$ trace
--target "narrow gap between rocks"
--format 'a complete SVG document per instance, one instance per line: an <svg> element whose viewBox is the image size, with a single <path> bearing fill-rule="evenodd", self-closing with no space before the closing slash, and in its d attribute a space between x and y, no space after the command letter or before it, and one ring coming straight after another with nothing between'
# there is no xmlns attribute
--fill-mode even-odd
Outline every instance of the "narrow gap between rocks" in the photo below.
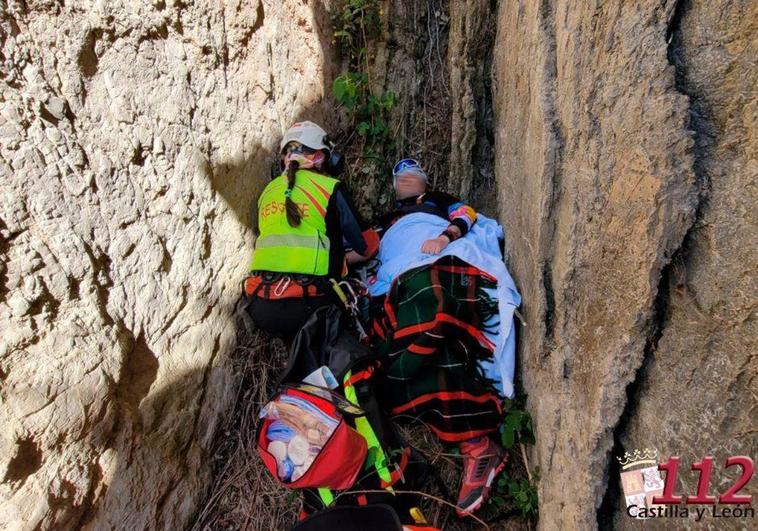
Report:
<svg viewBox="0 0 758 531"><path fill-rule="evenodd" d="M384 78L384 89L400 87L398 95L401 105L393 117L397 124L398 138L394 157L414 156L426 164L438 189L461 195L481 212L495 217L497 213L497 188L494 166L494 121L492 81L497 1L488 2L486 19L476 21L484 30L464 35L463 49L472 57L485 58L464 73L449 71L451 5L445 0L418 0L401 5L414 16L400 17L383 35L390 59L373 65L375 78ZM255 442L257 413L273 394L278 372L286 364L287 354L283 343L278 340L271 341L255 329L243 312L237 312L238 345L226 363L236 378L234 409L219 430L215 445L212 488L191 529L285 529L296 521L300 506L299 493L281 488L269 474L258 457ZM349 126L340 135L348 165L345 180L352 188L356 202L365 217L372 217L390 206L387 183L366 182L367 176L361 172L362 152ZM474 137L468 139L469 152L463 161L472 173L468 185L460 183L451 166L448 144L454 149L463 133L450 128L454 104L450 95L451 75L461 75L469 90L470 120L462 125ZM455 460L444 456L445 450L426 427L401 427L407 439L435 462L443 481L454 496L462 469ZM428 502L423 508L428 519L447 531L482 529L474 520L458 520L449 508ZM532 529L532 522L513 509L490 510L485 520L496 529ZM528 475L520 455L513 451L506 473L518 479ZM403 86L409 63L419 79ZM430 486L429 494L444 496L436 486ZM414 50L414 56L403 55L409 49ZM439 137L443 131L451 137ZM367 179L385 178L371 175Z"/></svg>

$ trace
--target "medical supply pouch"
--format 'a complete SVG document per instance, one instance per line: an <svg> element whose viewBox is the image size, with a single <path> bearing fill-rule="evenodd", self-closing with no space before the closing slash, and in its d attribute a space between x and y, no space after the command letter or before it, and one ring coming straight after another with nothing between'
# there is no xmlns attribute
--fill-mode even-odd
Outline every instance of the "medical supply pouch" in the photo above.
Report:
<svg viewBox="0 0 758 531"><path fill-rule="evenodd" d="M258 451L264 463L273 476L284 486L290 488L326 488L334 490L344 490L352 486L361 470L367 455L367 445L365 440L347 421L364 413L342 397L324 388L303 384L285 386L260 412L261 420L257 436Z"/></svg>

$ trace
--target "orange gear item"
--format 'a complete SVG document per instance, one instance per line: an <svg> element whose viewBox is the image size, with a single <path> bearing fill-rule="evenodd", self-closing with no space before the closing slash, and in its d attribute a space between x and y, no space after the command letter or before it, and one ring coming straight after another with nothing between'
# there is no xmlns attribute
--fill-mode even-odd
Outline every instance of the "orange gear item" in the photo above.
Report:
<svg viewBox="0 0 758 531"><path fill-rule="evenodd" d="M380 243L380 238L377 232L373 229L368 229L364 231L363 230L362 234L367 245L367 248L365 256L366 258L370 258L374 256L378 251Z"/></svg>

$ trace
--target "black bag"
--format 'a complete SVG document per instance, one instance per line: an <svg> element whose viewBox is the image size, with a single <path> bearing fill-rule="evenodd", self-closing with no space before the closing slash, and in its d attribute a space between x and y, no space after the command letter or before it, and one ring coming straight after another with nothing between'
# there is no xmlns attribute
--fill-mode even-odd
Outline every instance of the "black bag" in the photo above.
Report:
<svg viewBox="0 0 758 531"><path fill-rule="evenodd" d="M279 384L290 383L298 383L318 368L325 366L329 368L338 381L342 382L346 372L364 363L370 363L375 357L369 348L359 342L348 330L348 317L337 305L328 305L315 310L296 336L290 348L288 364L279 377Z"/></svg>
<svg viewBox="0 0 758 531"><path fill-rule="evenodd" d="M291 531L403 531L402 524L398 516L390 506L383 504L360 506L338 506L330 508L308 517L293 527Z"/></svg>

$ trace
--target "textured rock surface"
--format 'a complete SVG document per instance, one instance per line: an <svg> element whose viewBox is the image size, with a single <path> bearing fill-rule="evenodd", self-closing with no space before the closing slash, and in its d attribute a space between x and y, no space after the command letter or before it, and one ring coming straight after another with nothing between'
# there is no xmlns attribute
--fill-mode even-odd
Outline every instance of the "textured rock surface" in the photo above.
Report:
<svg viewBox="0 0 758 531"><path fill-rule="evenodd" d="M521 373L537 429L536 461L541 468L539 525L545 529L570 528L589 529L601 524L632 525L623 515L616 468L609 478L610 451L656 446L663 456L680 454L688 465L709 453L716 453L720 467L725 455L750 454L755 448L755 222L754 217L756 164L755 9L746 2L691 2L577 3L552 1L500 4L496 57L496 165L502 217L509 235L509 262L524 297L527 326L522 330ZM694 478L688 472L680 488L691 494ZM723 492L730 481L722 474L712 490Z"/></svg>
<svg viewBox="0 0 758 531"><path fill-rule="evenodd" d="M509 264L523 294L526 323L521 341L521 373L537 429L536 460L541 469L540 493L540 526L545 529L588 529L596 526L596 510L608 485L604 478L614 429L626 402L625 387L633 380L653 327L654 306L662 271L693 221L697 199L693 166L691 135L687 131L687 98L675 89L674 71L667 61L666 30L675 2L601 3L548 2L500 3L498 34L495 47L496 165L502 218L509 236Z"/></svg>
<svg viewBox="0 0 758 531"><path fill-rule="evenodd" d="M485 203L488 195L495 197L492 188L494 184L494 147L492 143L493 116L490 85L492 61L491 56L496 27L492 20L497 16L488 0L467 0L450 3L450 23L449 62L451 103L449 188L451 192L474 201L480 206Z"/></svg>
<svg viewBox="0 0 758 531"><path fill-rule="evenodd" d="M477 47L478 40L472 37L481 33L488 26L486 18L482 16L482 11L487 5L487 0L471 0L450 3L450 15L452 26L449 39L449 57L451 117L450 123L451 131L455 131L450 147L449 174L455 175L454 185L458 194L468 197L472 191L474 178L474 169L471 163L471 151L477 136L477 130L475 117L476 101L471 81L477 67L482 68L485 62Z"/></svg>
<svg viewBox="0 0 758 531"><path fill-rule="evenodd" d="M493 119L490 84L492 59L491 54L496 26L494 6L486 0L463 0L452 2L441 0L385 0L381 2L383 27L378 42L372 42L371 80L376 92L391 90L400 96L392 117L397 157L417 157L429 172L433 186L473 201L491 214L494 209L494 151L492 145ZM369 197L379 196L380 205L387 203L383 194L390 195L390 182L386 175L372 176L365 186L370 190Z"/></svg>
<svg viewBox="0 0 758 531"><path fill-rule="evenodd" d="M683 459L677 493L695 494L698 476L688 468L708 454L715 457L710 494L724 493L739 476L739 466L724 471L725 458L734 455L754 455L758 444L756 429L758 377L755 343L758 332L755 321L758 235L755 216L758 151L758 38L758 5L749 1L682 2L674 22L671 55L676 66L679 89L691 97L692 128L696 134L695 170L702 189L697 219L668 275L661 338L640 369L638 391L632 398L627 424L622 425L621 442L625 448L656 446L663 456L678 455ZM694 528L747 528L745 519L710 519ZM751 494L758 499L758 484L753 480L741 494ZM617 514L617 527L630 523L622 514ZM660 530L669 527L663 522L655 522Z"/></svg>
<svg viewBox="0 0 758 531"><path fill-rule="evenodd" d="M371 44L374 48L370 68L373 88L378 93L391 90L400 96L398 104L392 114L392 124L396 131L397 157L415 157L424 163L434 186L445 189L448 185L451 140L455 136L451 132L450 72L448 68L450 13L448 2L444 0L383 0L382 5L382 32L377 42ZM388 178L384 183L384 190L389 194L391 186Z"/></svg>
<svg viewBox="0 0 758 531"><path fill-rule="evenodd" d="M0 527L7 529L63 529L86 525L99 528L180 529L188 521L206 485L209 442L220 412L228 406L230 382L217 363L234 338L230 316L249 257L249 205L269 174L264 161L279 133L298 117L321 119L321 99L334 74L328 49L327 20L322 3L250 1L208 2L30 2L0 2L0 318L1 437L0 452Z"/></svg>

